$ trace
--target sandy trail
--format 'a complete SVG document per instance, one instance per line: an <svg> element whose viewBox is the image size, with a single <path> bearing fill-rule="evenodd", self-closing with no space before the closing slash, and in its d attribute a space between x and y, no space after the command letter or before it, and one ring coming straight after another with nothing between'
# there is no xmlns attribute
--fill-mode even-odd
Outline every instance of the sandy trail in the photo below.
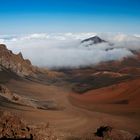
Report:
<svg viewBox="0 0 140 140"><path fill-rule="evenodd" d="M115 128L120 129L126 130L132 132L140 132L140 128L138 120L124 116L113 115L97 112L89 111L85 109L79 108L71 104L69 100L69 94L72 93L63 87L59 87L50 85L42 85L42 84L24 81L13 81L13 80L7 84L8 88L13 92L21 95L40 100L52 100L62 107L62 109L60 110L48 110L34 109L29 107L19 106L17 107L15 104L14 108L9 109L19 114L21 114L23 118L30 122L37 123L41 123L50 122L50 123L55 129L55 130L63 135L70 135L79 136L84 135L88 133L94 133L97 128L98 127L102 125L110 125ZM4 108L8 109L9 108L3 107Z"/></svg>

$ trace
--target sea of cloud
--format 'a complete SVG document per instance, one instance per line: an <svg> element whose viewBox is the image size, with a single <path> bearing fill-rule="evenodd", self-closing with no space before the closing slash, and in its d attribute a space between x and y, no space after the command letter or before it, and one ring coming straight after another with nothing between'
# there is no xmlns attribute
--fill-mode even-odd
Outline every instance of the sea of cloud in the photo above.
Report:
<svg viewBox="0 0 140 140"><path fill-rule="evenodd" d="M22 52L24 58L30 59L33 64L41 67L56 68L67 67L74 68L83 67L87 66L94 65L103 61L115 60L119 60L125 57L132 56L134 54L130 51L133 50L139 50L140 48L140 36L138 35L127 35L120 33L115 34L109 33L96 33L92 32L94 33L41 33L22 35L0 35L0 43L3 43L7 45L8 49L12 50L15 54L16 53ZM95 36L96 35L97 35L101 38L109 42L114 45L112 46L107 43L105 43L94 45L87 47L84 45L80 45L82 44L80 42L84 39Z"/></svg>

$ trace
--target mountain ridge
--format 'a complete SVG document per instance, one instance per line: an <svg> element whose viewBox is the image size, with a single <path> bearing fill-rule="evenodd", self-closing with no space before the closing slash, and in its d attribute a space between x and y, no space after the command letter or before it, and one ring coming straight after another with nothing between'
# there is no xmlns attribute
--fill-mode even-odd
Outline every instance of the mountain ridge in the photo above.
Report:
<svg viewBox="0 0 140 140"><path fill-rule="evenodd" d="M26 59L24 59L21 52L17 54L15 54L10 50L7 49L6 45L2 44L0 44L0 67L3 67L10 70L15 73L19 76L23 77L28 76L35 76L35 73L37 69L36 68L36 67L31 64L30 60Z"/></svg>

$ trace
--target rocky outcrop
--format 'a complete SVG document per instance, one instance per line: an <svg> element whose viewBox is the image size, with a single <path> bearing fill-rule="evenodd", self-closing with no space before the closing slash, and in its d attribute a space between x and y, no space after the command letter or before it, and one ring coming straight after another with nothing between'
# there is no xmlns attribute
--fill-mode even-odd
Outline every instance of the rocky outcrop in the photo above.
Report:
<svg viewBox="0 0 140 140"><path fill-rule="evenodd" d="M30 61L29 60L25 60L22 55L21 53L17 54L17 55L12 52L13 51L8 50L4 44L0 44L0 65L6 68L7 69L11 70L13 72L22 77L27 76L35 76L36 68L33 66L32 65Z"/></svg>
<svg viewBox="0 0 140 140"><path fill-rule="evenodd" d="M9 112L2 112L1 110L0 115L0 139L5 139L3 140L10 139L18 139L35 140L56 140L57 138L54 134L54 132L51 127L50 129L49 123L45 124L32 125L27 124L24 120L20 119L20 117Z"/></svg>

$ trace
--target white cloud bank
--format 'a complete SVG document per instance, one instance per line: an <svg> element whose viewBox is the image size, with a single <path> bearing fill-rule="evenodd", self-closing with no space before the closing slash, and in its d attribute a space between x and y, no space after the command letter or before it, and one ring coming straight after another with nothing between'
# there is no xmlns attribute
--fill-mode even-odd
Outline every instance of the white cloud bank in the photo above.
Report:
<svg viewBox="0 0 140 140"><path fill-rule="evenodd" d="M19 36L15 35L11 36L7 35L0 35L0 43L2 43L6 44L9 49L16 53L21 52L22 52L24 58L27 58L31 60L33 64L38 66L45 67L53 68L54 67L76 67L93 65L103 61L114 60L118 60L123 58L129 56L133 55L131 51L129 50L135 50L140 49L140 39L139 35L127 36L129 35L121 34L117 34L105 33L107 34L99 33L54 33L46 34L48 33L43 33L41 34L37 34L21 35ZM87 47L80 45L80 41L89 37L90 37L97 35L103 39L108 41L112 43L114 43L113 49L108 49L113 47L107 44L103 43L104 44L93 45L89 47Z"/></svg>

